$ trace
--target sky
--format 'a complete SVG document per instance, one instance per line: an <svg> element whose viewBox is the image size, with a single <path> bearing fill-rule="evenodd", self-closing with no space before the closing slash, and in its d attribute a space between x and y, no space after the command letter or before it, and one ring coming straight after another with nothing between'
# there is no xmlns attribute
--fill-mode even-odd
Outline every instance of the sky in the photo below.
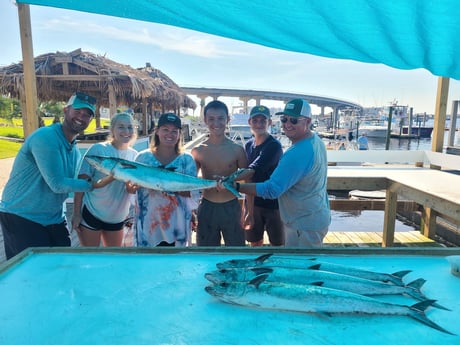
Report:
<svg viewBox="0 0 460 345"><path fill-rule="evenodd" d="M378 107L388 105L394 101L413 108L415 113L434 114L438 77L423 69L401 70L378 64L371 64L284 51L244 42L165 25L108 16L30 5L34 56L58 51L69 52L79 48L86 51L105 56L111 60L137 68L145 66L146 62L165 73L180 86L265 90L316 95L342 99L358 103L365 107ZM20 62L22 58L17 8L12 0L0 0L0 39L2 46L0 53L0 66ZM452 101L460 99L460 84L458 80L450 79L450 86L447 113L450 113ZM241 102L235 98L222 98L230 108L238 106ZM281 102L261 102L268 106L282 106ZM313 106L313 112L320 111ZM254 101L248 105L255 105ZM199 107L195 112L199 114Z"/></svg>

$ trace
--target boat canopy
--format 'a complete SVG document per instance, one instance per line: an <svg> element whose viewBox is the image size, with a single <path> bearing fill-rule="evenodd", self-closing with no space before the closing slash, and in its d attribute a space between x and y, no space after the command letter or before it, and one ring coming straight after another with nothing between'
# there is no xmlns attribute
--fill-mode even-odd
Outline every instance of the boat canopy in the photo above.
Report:
<svg viewBox="0 0 460 345"><path fill-rule="evenodd" d="M460 22L458 18L458 0L403 0L393 1L371 0L324 0L320 1L292 0L287 1L271 0L253 0L249 1L227 0L129 0L15 0L20 4L40 5L166 24L285 50L311 54L330 58L347 59L369 63L379 63L399 69L412 69L423 68L438 76L460 79L460 63L455 63L460 57Z"/></svg>

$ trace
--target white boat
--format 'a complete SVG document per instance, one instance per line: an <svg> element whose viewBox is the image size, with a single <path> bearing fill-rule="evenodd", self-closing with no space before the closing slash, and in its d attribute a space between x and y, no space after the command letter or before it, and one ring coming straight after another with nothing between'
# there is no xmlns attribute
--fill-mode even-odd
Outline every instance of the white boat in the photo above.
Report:
<svg viewBox="0 0 460 345"><path fill-rule="evenodd" d="M366 133L367 137L376 138L386 138L388 130L388 122L385 120L371 120L369 121L365 121L361 124L359 125L358 130L360 134Z"/></svg>
<svg viewBox="0 0 460 345"><path fill-rule="evenodd" d="M252 134L250 126L246 124L230 124L229 127L229 137L233 139L236 138L248 139L252 137Z"/></svg>

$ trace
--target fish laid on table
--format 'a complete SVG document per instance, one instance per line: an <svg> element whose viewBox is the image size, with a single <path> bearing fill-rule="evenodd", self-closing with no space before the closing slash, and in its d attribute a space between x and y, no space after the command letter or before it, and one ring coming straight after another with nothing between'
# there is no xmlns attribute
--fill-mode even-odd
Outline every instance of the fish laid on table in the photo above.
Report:
<svg viewBox="0 0 460 345"><path fill-rule="evenodd" d="M341 290L333 289L312 285L303 285L269 282L265 281L268 275L263 274L248 282L226 282L205 287L206 292L227 303L244 306L275 310L323 314L363 314L407 316L433 328L446 333L452 334L426 317L424 311L435 301L427 300L408 306L385 302L369 297Z"/></svg>
<svg viewBox="0 0 460 345"><path fill-rule="evenodd" d="M427 281L421 278L414 281L405 286L400 286L336 273L324 271L306 269L279 267L256 267L252 268L238 268L222 269L204 274L207 279L215 284L227 282L248 282L263 274L267 275L266 281L303 285L319 284L323 287L338 289L368 296L383 295L405 295L421 301L429 299L420 291L421 286ZM442 309L447 309L434 303L433 305Z"/></svg>
<svg viewBox="0 0 460 345"><path fill-rule="evenodd" d="M390 282L396 285L404 286L402 279L404 276L411 272L410 270L399 271L391 274L369 271L348 266L324 262L320 262L315 259L307 259L287 257L277 256L272 256L272 254L265 254L253 259L242 259L230 260L216 264L218 269L227 268L262 267L267 266L272 267L274 266L279 267L321 269L319 270L354 276L365 279L380 281L385 282Z"/></svg>
<svg viewBox="0 0 460 345"><path fill-rule="evenodd" d="M84 158L96 169L107 175L112 175L115 179L127 182L129 181L142 187L167 192L175 192L188 191L212 188L217 186L217 180L210 180L175 172L165 168L155 167L114 157L108 157L88 155ZM240 195L233 187L233 180L246 169L239 169L231 175L223 179L223 184L234 194L239 197Z"/></svg>

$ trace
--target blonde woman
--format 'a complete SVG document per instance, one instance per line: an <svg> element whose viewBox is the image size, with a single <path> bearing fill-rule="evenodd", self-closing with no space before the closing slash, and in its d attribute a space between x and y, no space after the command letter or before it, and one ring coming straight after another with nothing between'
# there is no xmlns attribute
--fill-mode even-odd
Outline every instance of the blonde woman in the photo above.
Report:
<svg viewBox="0 0 460 345"><path fill-rule="evenodd" d="M136 238L137 246L142 247L169 246L187 246L191 244L191 232L192 210L197 207L197 194L193 194L193 198L191 192L165 193L140 187L137 192L136 223ZM150 148L139 153L136 159L137 162L152 166L165 168L188 175L196 176L197 172L195 161L190 154L182 152L181 135L181 120L175 113L167 113L160 116L157 126L154 131L154 139Z"/></svg>
<svg viewBox="0 0 460 345"><path fill-rule="evenodd" d="M75 193L72 226L77 231L81 246L99 246L102 240L103 246L122 246L124 222L128 216L130 207L133 200L132 195L136 188L130 184L108 178L108 182L104 187L83 193ZM109 137L107 141L95 144L88 150L87 154L101 156L116 157L134 161L138 152L131 147L137 138L137 129L136 122L129 113L118 113L111 120ZM84 160L79 173L80 178L97 181L105 175L98 171Z"/></svg>

